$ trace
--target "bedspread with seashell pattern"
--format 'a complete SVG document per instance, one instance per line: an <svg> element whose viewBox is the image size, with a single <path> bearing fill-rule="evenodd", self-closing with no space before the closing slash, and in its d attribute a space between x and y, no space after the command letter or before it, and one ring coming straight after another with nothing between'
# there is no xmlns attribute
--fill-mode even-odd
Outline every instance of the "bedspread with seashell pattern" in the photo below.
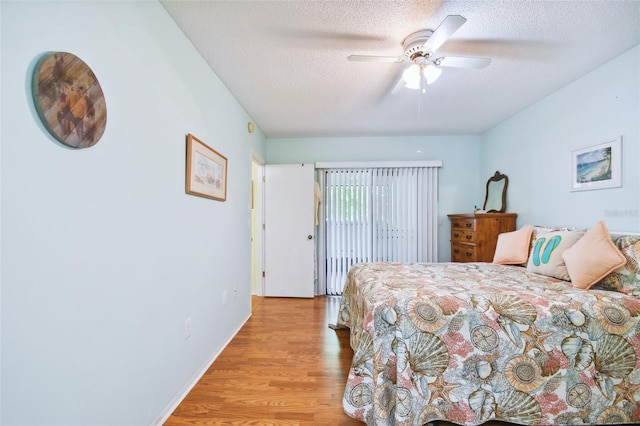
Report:
<svg viewBox="0 0 640 426"><path fill-rule="evenodd" d="M573 289L570 283L530 272L524 267L476 263L403 264L399 263L355 264L349 272L341 302L337 325L350 327L350 340L354 355L342 403L347 414L370 425L422 425L436 419L463 425L478 425L490 419L526 425L571 424L616 424L640 422L640 299L614 291Z"/></svg>

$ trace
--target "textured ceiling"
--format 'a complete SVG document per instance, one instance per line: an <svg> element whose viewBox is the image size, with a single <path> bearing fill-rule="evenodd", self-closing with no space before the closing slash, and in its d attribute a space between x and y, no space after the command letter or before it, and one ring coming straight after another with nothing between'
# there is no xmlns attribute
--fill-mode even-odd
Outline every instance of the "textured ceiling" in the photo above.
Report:
<svg viewBox="0 0 640 426"><path fill-rule="evenodd" d="M216 1L160 0L167 11L267 137L361 136L386 135L479 134L640 43L640 0L610 1L507 1L493 0L443 1ZM351 62L346 59L350 54L402 56L402 41L412 32L423 29L435 30L446 15L461 15L468 20L438 51L439 55L491 57L493 62L483 70L444 68L440 79L428 87L425 94L396 85L408 63L383 63Z"/></svg>

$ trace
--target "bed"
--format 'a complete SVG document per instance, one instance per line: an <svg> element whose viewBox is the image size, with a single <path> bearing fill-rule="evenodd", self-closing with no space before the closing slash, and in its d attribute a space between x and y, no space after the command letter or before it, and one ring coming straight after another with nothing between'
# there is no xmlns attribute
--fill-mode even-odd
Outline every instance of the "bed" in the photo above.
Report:
<svg viewBox="0 0 640 426"><path fill-rule="evenodd" d="M500 263L362 263L351 267L345 284L336 326L350 328L350 343L354 353L343 399L344 410L350 416L371 425L420 425L439 420L465 425L478 425L490 420L530 425L549 424L619 424L640 422L640 235L608 234L602 223L607 238L597 235L615 260L585 281L575 267L600 262L605 256L591 245L595 228L579 233L577 238L560 252L551 254L553 235L574 230L537 227L524 227L515 233L530 234L524 249L521 236L519 252L526 252L526 258ZM536 268L535 263L551 257L559 259L569 280L552 276ZM496 255L506 246L499 241Z"/></svg>

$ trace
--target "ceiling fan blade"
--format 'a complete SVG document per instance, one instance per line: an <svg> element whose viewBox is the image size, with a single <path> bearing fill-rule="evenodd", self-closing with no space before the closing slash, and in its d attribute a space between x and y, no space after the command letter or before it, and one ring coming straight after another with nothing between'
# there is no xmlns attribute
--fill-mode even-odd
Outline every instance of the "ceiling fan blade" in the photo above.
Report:
<svg viewBox="0 0 640 426"><path fill-rule="evenodd" d="M441 66L444 67L467 68L481 69L487 66L491 62L491 58L464 57L452 57L449 56L438 59L436 62Z"/></svg>
<svg viewBox="0 0 640 426"><path fill-rule="evenodd" d="M379 56L359 55L351 55L346 58L350 61L361 62L387 62L398 63L403 61L402 57Z"/></svg>
<svg viewBox="0 0 640 426"><path fill-rule="evenodd" d="M434 52L446 41L466 22L465 18L459 15L448 15L433 33L424 45L422 50Z"/></svg>

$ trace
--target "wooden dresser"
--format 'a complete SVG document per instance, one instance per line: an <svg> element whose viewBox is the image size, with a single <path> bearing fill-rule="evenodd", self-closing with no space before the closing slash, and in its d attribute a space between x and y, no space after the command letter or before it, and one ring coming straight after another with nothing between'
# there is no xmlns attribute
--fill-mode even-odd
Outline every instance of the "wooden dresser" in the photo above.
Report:
<svg viewBox="0 0 640 426"><path fill-rule="evenodd" d="M496 246L497 238L500 233L515 231L517 213L471 213L469 214L452 214L448 215L451 223L451 261L456 262L492 262Z"/></svg>

